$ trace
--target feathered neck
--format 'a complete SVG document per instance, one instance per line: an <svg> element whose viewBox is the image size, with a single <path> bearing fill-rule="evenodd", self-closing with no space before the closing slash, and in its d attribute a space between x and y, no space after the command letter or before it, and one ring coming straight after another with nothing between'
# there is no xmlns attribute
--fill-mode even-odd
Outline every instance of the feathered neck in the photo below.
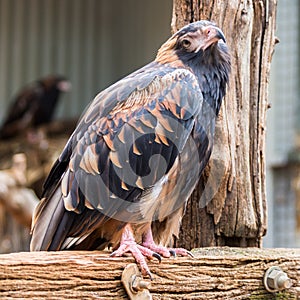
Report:
<svg viewBox="0 0 300 300"><path fill-rule="evenodd" d="M198 79L199 84L204 98L214 110L217 116L218 115L222 101L226 91L226 87L229 80L230 69L231 69L230 57L226 44L218 43L208 49L204 51L201 50L193 55L185 56L180 57L184 64L190 68L195 74Z"/></svg>

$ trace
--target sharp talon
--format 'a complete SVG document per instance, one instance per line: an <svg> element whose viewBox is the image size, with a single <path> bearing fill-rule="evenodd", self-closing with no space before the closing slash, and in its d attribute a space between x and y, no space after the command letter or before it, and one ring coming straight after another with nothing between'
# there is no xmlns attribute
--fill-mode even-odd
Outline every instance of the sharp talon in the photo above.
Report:
<svg viewBox="0 0 300 300"><path fill-rule="evenodd" d="M151 272L148 272L147 270L147 275L148 275L151 281L153 281L153 278Z"/></svg>
<svg viewBox="0 0 300 300"><path fill-rule="evenodd" d="M155 258L158 259L159 263L161 263L162 259L161 255L159 255L159 254L155 252L151 255Z"/></svg>
<svg viewBox="0 0 300 300"><path fill-rule="evenodd" d="M190 257L195 258L195 257L192 252L188 251L187 252L187 253Z"/></svg>
<svg viewBox="0 0 300 300"><path fill-rule="evenodd" d="M173 250L169 250L169 251L172 256L176 258L176 252Z"/></svg>
<svg viewBox="0 0 300 300"><path fill-rule="evenodd" d="M110 257L114 257L115 256L117 251L113 251L110 255Z"/></svg>

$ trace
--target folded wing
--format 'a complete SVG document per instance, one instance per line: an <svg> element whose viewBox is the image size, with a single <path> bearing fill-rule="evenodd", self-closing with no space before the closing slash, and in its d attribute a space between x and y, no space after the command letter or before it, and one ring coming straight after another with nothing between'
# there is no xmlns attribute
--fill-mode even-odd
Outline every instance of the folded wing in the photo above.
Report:
<svg viewBox="0 0 300 300"><path fill-rule="evenodd" d="M33 237L31 246L33 250L51 250L73 247L88 240L90 235L100 244L104 241L109 243L126 223L146 223L155 218L163 218L173 210L182 206L179 199L170 203L169 209L165 209L166 203L160 201L158 196L165 194L175 193L178 181L177 191L185 188L183 182L191 181L187 167L191 167L191 162L182 169L180 154L184 153L185 160L192 162L186 149L194 149L194 143L191 136L195 121L202 107L202 95L195 77L188 69L177 69L152 63L151 64L126 77L98 95L88 108L46 181L44 198L37 209L33 222ZM197 158L194 165L197 170L199 162ZM170 202L172 197L163 197ZM109 228L104 224L112 224ZM160 212L160 206L164 212Z"/></svg>

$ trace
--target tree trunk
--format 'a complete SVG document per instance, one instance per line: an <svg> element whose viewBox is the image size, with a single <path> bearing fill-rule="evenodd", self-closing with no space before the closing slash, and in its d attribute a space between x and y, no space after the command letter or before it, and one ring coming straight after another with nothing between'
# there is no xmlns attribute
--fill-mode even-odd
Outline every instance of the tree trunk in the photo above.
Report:
<svg viewBox="0 0 300 300"><path fill-rule="evenodd" d="M179 239L175 245L190 248L205 246L261 246L262 237L266 232L266 213L265 164L265 139L266 111L268 107L268 80L272 55L276 41L274 34L275 28L276 6L276 0L250 0L246 1L238 0L217 1L197 0L174 0L172 30L175 31L187 23L202 19L208 19L213 21L223 30L231 52L232 68L230 83L217 121L213 154L196 189L190 199L183 222Z"/></svg>
<svg viewBox="0 0 300 300"><path fill-rule="evenodd" d="M300 295L300 251L289 249L242 249L224 247L226 248L210 248L194 249L195 259L180 257L169 259L164 259L161 264L153 261L149 263L153 278L149 290L153 299L237 299L262 299L266 300L277 299L299 299ZM133 261L131 257L111 258L107 252L91 251L65 251L61 252L44 252L16 253L4 255L0 255L0 299L124 299L129 299L120 280L124 267ZM290 280L290 287L275 295L266 291L263 282L264 275L267 269L278 265L286 273Z"/></svg>

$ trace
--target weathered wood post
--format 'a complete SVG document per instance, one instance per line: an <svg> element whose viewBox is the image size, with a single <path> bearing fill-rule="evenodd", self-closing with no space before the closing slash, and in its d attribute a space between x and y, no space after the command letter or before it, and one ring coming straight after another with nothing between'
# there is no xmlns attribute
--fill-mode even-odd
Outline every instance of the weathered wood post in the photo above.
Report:
<svg viewBox="0 0 300 300"><path fill-rule="evenodd" d="M272 55L276 41L275 36L276 0L251 0L247 1L237 0L216 1L198 0L174 0L172 27L173 31L190 22L202 19L208 19L214 21L224 31L232 58L232 70L230 84L217 122L214 149L210 162L189 202L179 238L176 242L177 246L192 248L203 246L261 246L262 238L266 231L265 153L266 112L268 107L268 80ZM219 178L214 187L206 188L210 178Z"/></svg>
<svg viewBox="0 0 300 300"><path fill-rule="evenodd" d="M225 248L202 248L195 251L195 259L181 257L165 259L159 264L154 261L149 262L149 266L154 277L149 290L153 300L166 299L197 299L202 300L225 299L254 299L267 300L284 299L295 300L300 298L300 249L265 249L249 248L245 249L224 247ZM59 252L38 252L16 253L0 255L0 299L129 299L121 282L121 274L127 265L135 261L129 257L113 258L109 257L109 252L89 251L63 251ZM270 293L264 288L263 279L266 270L273 266L279 266L287 273L292 286L276 295Z"/></svg>

